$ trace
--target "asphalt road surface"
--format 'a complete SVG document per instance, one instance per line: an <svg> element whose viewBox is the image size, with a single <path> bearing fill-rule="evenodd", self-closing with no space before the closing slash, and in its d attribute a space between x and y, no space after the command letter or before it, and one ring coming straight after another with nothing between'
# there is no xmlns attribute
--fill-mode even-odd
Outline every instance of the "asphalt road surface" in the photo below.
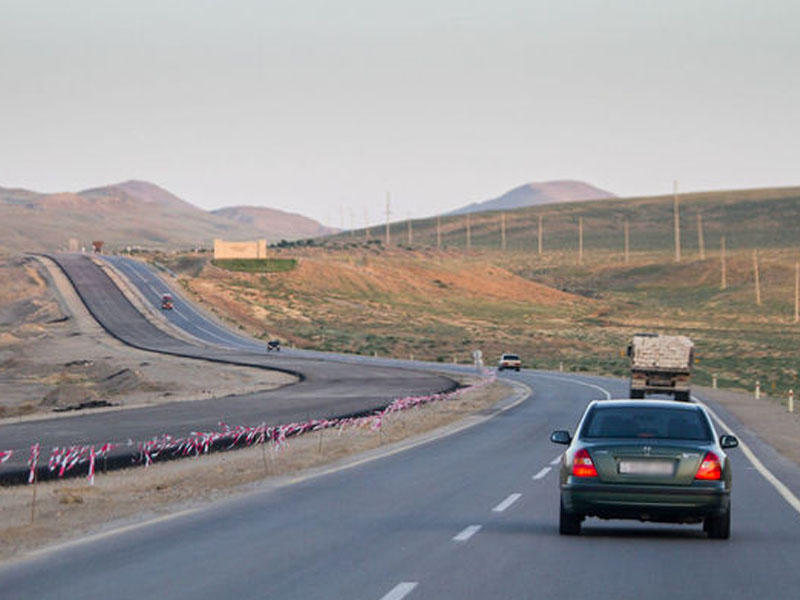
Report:
<svg viewBox="0 0 800 600"><path fill-rule="evenodd" d="M745 456L742 448L728 452L733 463L732 538L726 541L706 539L699 525L669 525L589 519L580 537L562 537L557 534L558 494L555 467L561 449L547 440L552 429L573 428L586 404L593 399L626 394L627 381L525 371L505 377L525 383L535 391L528 400L480 425L406 451L271 490L257 491L198 510L48 551L0 569L0 598L98 598L138 599L152 597L183 599L251 598L400 600L408 599L521 598L617 599L795 598L800 587L800 570L795 567L800 538L800 516ZM767 468L797 494L800 489L800 469L783 460L721 408L709 403Z"/></svg>
<svg viewBox="0 0 800 600"><path fill-rule="evenodd" d="M229 333L223 345L211 345L202 340L193 344L174 337L157 328L140 314L104 272L84 255L57 255L55 259L70 279L89 310L107 331L128 344L142 349L219 362L277 369L297 374L304 378L301 382L272 391L189 402L177 402L121 412L88 412L84 415L13 423L0 426L0 449L15 449L14 456L0 467L0 475L25 467L31 444L39 442L45 447L113 443L121 445L123 452L127 440L144 441L165 433L179 438L193 431L216 430L220 421L233 425L281 424L301 420L358 414L382 407L398 397L451 390L456 384L449 378L406 366L371 362L367 359L354 357L350 360L358 362L358 369L345 361L322 357L320 353L283 352L266 354L264 346L255 352L256 342ZM185 314L191 326L211 331L224 329L197 311L187 309Z"/></svg>

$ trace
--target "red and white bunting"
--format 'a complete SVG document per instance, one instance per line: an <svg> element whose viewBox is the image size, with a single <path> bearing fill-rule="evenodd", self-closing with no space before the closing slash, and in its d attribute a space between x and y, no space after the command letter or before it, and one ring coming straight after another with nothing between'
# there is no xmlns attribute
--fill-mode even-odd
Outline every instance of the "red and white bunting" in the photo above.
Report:
<svg viewBox="0 0 800 600"><path fill-rule="evenodd" d="M40 452L40 444L36 442L31 448L31 455L29 461L29 466L30 468L28 482L30 484L34 483L36 479L36 471L38 463Z"/></svg>
<svg viewBox="0 0 800 600"><path fill-rule="evenodd" d="M94 485L95 473L95 468L96 456L95 447L91 445L90 451L90 455L88 473L87 478L89 485Z"/></svg>

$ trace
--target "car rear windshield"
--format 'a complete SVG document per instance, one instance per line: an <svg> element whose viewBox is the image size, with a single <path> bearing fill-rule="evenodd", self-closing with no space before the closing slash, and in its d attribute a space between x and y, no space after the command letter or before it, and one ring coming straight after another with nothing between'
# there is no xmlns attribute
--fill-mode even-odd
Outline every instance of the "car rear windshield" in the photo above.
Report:
<svg viewBox="0 0 800 600"><path fill-rule="evenodd" d="M588 416L582 428L581 437L600 438L636 438L675 439L708 441L713 438L706 419L699 410L673 409L661 407L595 407Z"/></svg>
<svg viewBox="0 0 800 600"><path fill-rule="evenodd" d="M503 355L502 360L519 360L519 358L517 355L509 354L505 354L507 355Z"/></svg>

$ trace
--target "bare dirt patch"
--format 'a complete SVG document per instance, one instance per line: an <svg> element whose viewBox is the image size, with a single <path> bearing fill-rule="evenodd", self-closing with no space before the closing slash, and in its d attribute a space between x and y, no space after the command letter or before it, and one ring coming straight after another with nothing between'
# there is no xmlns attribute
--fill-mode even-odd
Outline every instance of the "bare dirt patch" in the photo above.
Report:
<svg viewBox="0 0 800 600"><path fill-rule="evenodd" d="M0 561L16 558L31 550L159 515L164 515L247 490L250 485L281 481L282 477L326 464L425 432L488 409L511 393L505 383L495 382L484 387L465 391L458 397L386 416L381 430L363 429L325 430L290 439L286 447L278 451L260 446L107 473L98 472L94 486L86 485L84 478L38 483L35 518L31 524L32 485L0 489Z"/></svg>
<svg viewBox="0 0 800 600"><path fill-rule="evenodd" d="M720 403L761 439L773 446L780 454L800 465L800 415L797 411L800 404L795 407L795 413L789 413L784 401L764 396L756 400L752 393L736 392L703 388L703 395Z"/></svg>

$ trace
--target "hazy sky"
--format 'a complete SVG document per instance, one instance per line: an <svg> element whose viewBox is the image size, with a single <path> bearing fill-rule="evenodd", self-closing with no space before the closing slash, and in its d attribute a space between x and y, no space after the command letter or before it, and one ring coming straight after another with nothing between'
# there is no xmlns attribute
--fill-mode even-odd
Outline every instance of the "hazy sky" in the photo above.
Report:
<svg viewBox="0 0 800 600"><path fill-rule="evenodd" d="M687 190L800 184L800 3L795 0L480 0L379 0L137 1L0 0L0 186L18 186L43 191L75 190L134 178L152 181L205 209L245 203L293 210L339 225L343 205L346 225L363 223L365 209L377 221L389 189L396 217L423 216L493 197L521 183L564 178L580 179L624 196L669 192L674 178Z"/></svg>

